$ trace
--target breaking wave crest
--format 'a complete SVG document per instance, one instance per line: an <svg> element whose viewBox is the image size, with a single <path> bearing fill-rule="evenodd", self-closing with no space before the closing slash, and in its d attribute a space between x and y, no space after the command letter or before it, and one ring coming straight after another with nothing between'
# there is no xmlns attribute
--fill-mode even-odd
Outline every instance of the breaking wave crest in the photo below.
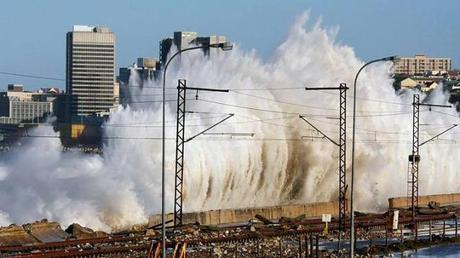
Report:
<svg viewBox="0 0 460 258"><path fill-rule="evenodd" d="M335 86L343 82L351 86L356 72L363 63L356 56L352 48L336 41L337 29L322 28L321 24L308 25L308 12L296 18L285 40L275 51L271 59L265 62L258 58L255 51L246 52L236 47L232 52L211 52L208 58L198 51L184 54L168 69L166 119L166 138L167 210L173 210L174 178L174 157L177 79L186 77L188 86L230 89L230 93L202 92L188 92L186 109L197 113L187 114L187 138L205 129L231 113L236 115L209 131L217 134L199 136L185 145L185 211L261 206L335 200L337 196L338 174L338 148L323 138L298 117L303 113L309 120L332 138L338 139L338 92L304 91L304 86ZM87 155L77 151L63 152L58 139L31 138L19 148L3 155L0 161L0 224L29 222L45 217L65 225L75 222L91 227L104 230L145 222L148 215L160 212L161 182L161 100L160 82L150 81L139 87L134 78L130 86L131 104L115 112L105 126L104 133L107 138L102 155ZM411 149L411 92L395 92L392 87L391 64L381 63L369 67L361 75L358 83L356 192L357 208L363 210L380 210L387 206L387 197L406 195L407 156ZM460 185L452 183L457 176L454 162L445 159L456 153L456 145L449 142L455 139L455 134L448 134L434 144L428 144L421 148L421 194L459 191ZM436 126L425 128L420 136L424 139L439 132L439 128L459 121L454 110L442 110L452 116L422 111L421 122ZM51 127L43 126L32 131L36 135L55 135ZM437 103L446 103L446 98L440 90L432 96ZM352 108L349 100L347 113L351 114ZM245 133L238 137L227 133Z"/></svg>

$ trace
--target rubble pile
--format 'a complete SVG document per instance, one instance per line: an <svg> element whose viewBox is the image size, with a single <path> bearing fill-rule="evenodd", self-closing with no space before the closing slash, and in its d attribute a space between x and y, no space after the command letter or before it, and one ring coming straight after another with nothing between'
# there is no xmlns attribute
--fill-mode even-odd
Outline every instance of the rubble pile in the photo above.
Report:
<svg viewBox="0 0 460 258"><path fill-rule="evenodd" d="M188 257L299 257L299 253L305 254L310 253L323 257L337 257L338 221L334 219L328 226L318 218L308 218L301 216L292 218L284 217L277 220L268 219L260 215L255 215L255 217L244 223L228 225L201 225L197 223L187 224L177 227L166 227L168 257L185 249ZM159 253L161 240L161 225L155 225L151 227L137 226L127 230L110 234L92 229L76 224L71 224L64 232L58 223L43 220L21 226L12 225L0 229L0 256L5 257L41 253L41 255L63 253L71 257L103 257L145 257L149 252ZM391 231L392 214L388 213L378 214L366 214L362 213L356 215L356 237L358 241L368 241L365 248L358 248L356 252L364 257L376 249L374 239L392 239L397 241L401 236L402 230ZM443 221L457 218L454 213L418 216L419 221ZM401 210L400 220L405 231L411 220L410 213ZM434 203L430 209L440 209ZM349 235L343 234L341 239L347 239Z"/></svg>
<svg viewBox="0 0 460 258"><path fill-rule="evenodd" d="M0 227L0 246L28 245L42 243L59 242L71 239L88 239L108 236L107 233L100 231L94 231L89 228L83 227L77 224L72 224L64 231L57 222L50 222L45 219L42 220L22 225L13 224L7 227Z"/></svg>
<svg viewBox="0 0 460 258"><path fill-rule="evenodd" d="M85 227L82 226L76 223L75 223L69 226L64 232L68 233L71 239L88 239L95 238L106 237L109 235L108 234L102 231L95 231L89 228Z"/></svg>
<svg viewBox="0 0 460 258"><path fill-rule="evenodd" d="M21 245L39 243L38 239L28 233L24 228L24 227L17 225L13 224L7 227L0 228L0 245L3 246Z"/></svg>

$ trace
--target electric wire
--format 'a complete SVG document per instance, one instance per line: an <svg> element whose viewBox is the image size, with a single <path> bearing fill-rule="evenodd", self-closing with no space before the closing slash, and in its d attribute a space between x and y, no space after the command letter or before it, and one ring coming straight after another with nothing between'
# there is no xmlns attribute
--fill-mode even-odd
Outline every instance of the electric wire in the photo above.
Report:
<svg viewBox="0 0 460 258"><path fill-rule="evenodd" d="M34 75L18 73L7 72L5 71L0 71L0 74L9 75L13 76L29 78L40 79L50 80L59 81L65 81L65 79L52 77L44 76Z"/></svg>
<svg viewBox="0 0 460 258"><path fill-rule="evenodd" d="M253 107L249 106L245 106L221 102L214 100L209 100L201 98L197 100L201 101L225 106L227 106L242 109L244 109L263 112L275 113L292 115L294 114L298 114L300 113L275 110L266 109ZM384 113L378 114L371 115L373 114L363 115L357 115L357 117L364 117L385 116L392 116L405 115L409 115L413 113L409 112ZM332 115L326 114L313 114L309 115L306 116L309 116L331 117L330 116Z"/></svg>
<svg viewBox="0 0 460 258"><path fill-rule="evenodd" d="M222 138L210 137L194 139L194 141L283 141L306 142L313 142L318 141L325 142L326 140L321 137L315 136L304 136L301 138L272 138L268 137L264 138ZM163 138L159 137L134 137L112 136L102 136L100 137L92 137L104 140L146 140L159 141ZM358 140L357 144L358 143L375 143L396 144L400 144L409 145L413 142L408 141L393 139L380 139L372 140L363 140ZM21 138L27 138L50 139L72 139L69 137L64 137L56 135L18 135L14 137ZM428 144L434 145L438 145L449 144L454 145L459 144L457 141L448 139L439 139L435 142L431 142ZM175 138L170 137L165 139L169 141L175 141Z"/></svg>

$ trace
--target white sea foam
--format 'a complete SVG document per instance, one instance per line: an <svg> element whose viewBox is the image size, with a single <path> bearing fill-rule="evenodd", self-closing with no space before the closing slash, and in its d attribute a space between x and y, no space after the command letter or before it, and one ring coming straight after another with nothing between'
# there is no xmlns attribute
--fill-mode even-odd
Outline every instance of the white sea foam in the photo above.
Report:
<svg viewBox="0 0 460 258"><path fill-rule="evenodd" d="M167 132L166 164L167 182L167 210L173 210L175 121L177 79L186 77L188 86L235 89L228 93L199 93L196 101L195 92L189 91L186 109L210 113L187 115L187 137L194 135L231 113L236 115L211 131L219 133L254 133L253 137L231 137L227 135L203 135L185 144L185 211L260 206L333 200L337 198L338 172L338 148L328 141L310 137L320 136L297 116L305 113L308 119L332 138L338 138L338 120L329 118L338 116L338 92L304 91L303 86L336 86L343 81L351 86L356 73L363 62L357 58L352 48L336 41L337 29L325 29L320 24L308 25L308 12L297 18L284 41L276 50L269 62L260 61L254 51L246 52L237 47L231 52L211 52L210 57L205 57L198 51L185 53L168 69L166 118ZM58 139L32 138L15 151L3 155L0 162L0 224L28 222L46 217L66 225L75 222L95 228L106 230L146 221L147 215L160 212L161 176L161 107L160 83L155 81L146 82L141 90L133 78L131 87L131 105L114 113L105 128L106 141L103 155L91 155L74 152L62 152ZM366 68L360 76L358 84L356 194L358 210L383 210L387 205L387 197L406 195L407 156L411 149L411 91L396 94L392 86L390 63L379 63ZM456 163L448 158L459 154L457 146L445 140L421 147L420 194L458 191ZM448 116L422 110L421 123L429 123L431 127L422 127L421 138L427 139L458 119L454 110L441 110L454 116ZM30 132L35 135L56 135L49 126ZM447 101L441 92L434 95L437 103ZM351 139L351 119L348 119L348 138ZM443 139L454 140L456 134L447 134ZM352 110L349 98L348 115ZM275 90L275 88L292 88L289 90Z"/></svg>

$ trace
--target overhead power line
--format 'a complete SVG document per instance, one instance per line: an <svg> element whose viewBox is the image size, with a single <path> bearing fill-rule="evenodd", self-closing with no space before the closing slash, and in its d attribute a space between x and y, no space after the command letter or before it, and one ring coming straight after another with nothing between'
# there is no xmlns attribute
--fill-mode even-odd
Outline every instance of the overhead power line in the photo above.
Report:
<svg viewBox="0 0 460 258"><path fill-rule="evenodd" d="M19 73L15 73L3 71L0 71L0 74L8 75L13 76L22 77L38 79L50 80L59 81L65 81L65 79L52 77L43 76L35 75L25 74Z"/></svg>
<svg viewBox="0 0 460 258"><path fill-rule="evenodd" d="M240 105L226 103L213 100L199 99L198 100L200 101L226 106L242 109L264 112L292 115L300 114L295 112L290 112L277 110L273 110L260 108L248 106L244 106ZM359 115L356 117L365 117L384 116L389 116L408 115L412 113L410 112L397 112L395 113L385 113L377 114ZM305 116L314 117L323 117L327 118L332 116L325 114L304 114Z"/></svg>
<svg viewBox="0 0 460 258"><path fill-rule="evenodd" d="M302 90L306 88L304 87L268 87L266 88L232 88L229 90L238 94L244 94L242 93L237 91L283 91ZM65 81L65 79L53 77L27 74L7 72L5 71L0 71L0 74L30 78L50 80L59 81ZM388 101L375 99L362 97L357 97L357 99L387 104L397 105L404 106L410 106L410 104L406 104L397 102ZM162 88L158 86L150 86L146 85L144 86L128 85L124 85L119 87L146 88L150 88L154 89L161 90ZM287 104L303 106L313 108L320 108L316 107L299 104L286 102L282 101L275 101L275 102ZM176 90L176 87L166 87L167 90ZM325 94L329 94L336 95L330 92L320 91ZM258 98L269 100L272 100L268 98L264 98L259 96ZM256 97L256 96L249 94L245 94L245 95L249 96ZM348 96L348 98L353 98L353 96Z"/></svg>
<svg viewBox="0 0 460 258"><path fill-rule="evenodd" d="M194 141L248 141L275 141L298 142L310 142L319 141L324 142L327 140L325 138L316 136L303 136L299 138L272 138L268 137L264 138L228 138L214 137L210 136L212 137L195 139ZM144 140L159 141L163 138L159 137L134 137L112 136L97 137L104 140ZM369 139L367 140L360 140L356 143L373 143L396 144L402 144L406 145L411 144L411 142L402 140L392 139L379 139L375 140ZM22 138L52 139L68 139L71 137L62 137L55 135L15 135L15 137ZM448 144L455 145L459 144L457 141L448 139L440 139L436 142L430 142L430 144L437 145L443 145ZM175 141L175 138L165 138L166 140L171 141ZM91 138L90 136L85 138Z"/></svg>

